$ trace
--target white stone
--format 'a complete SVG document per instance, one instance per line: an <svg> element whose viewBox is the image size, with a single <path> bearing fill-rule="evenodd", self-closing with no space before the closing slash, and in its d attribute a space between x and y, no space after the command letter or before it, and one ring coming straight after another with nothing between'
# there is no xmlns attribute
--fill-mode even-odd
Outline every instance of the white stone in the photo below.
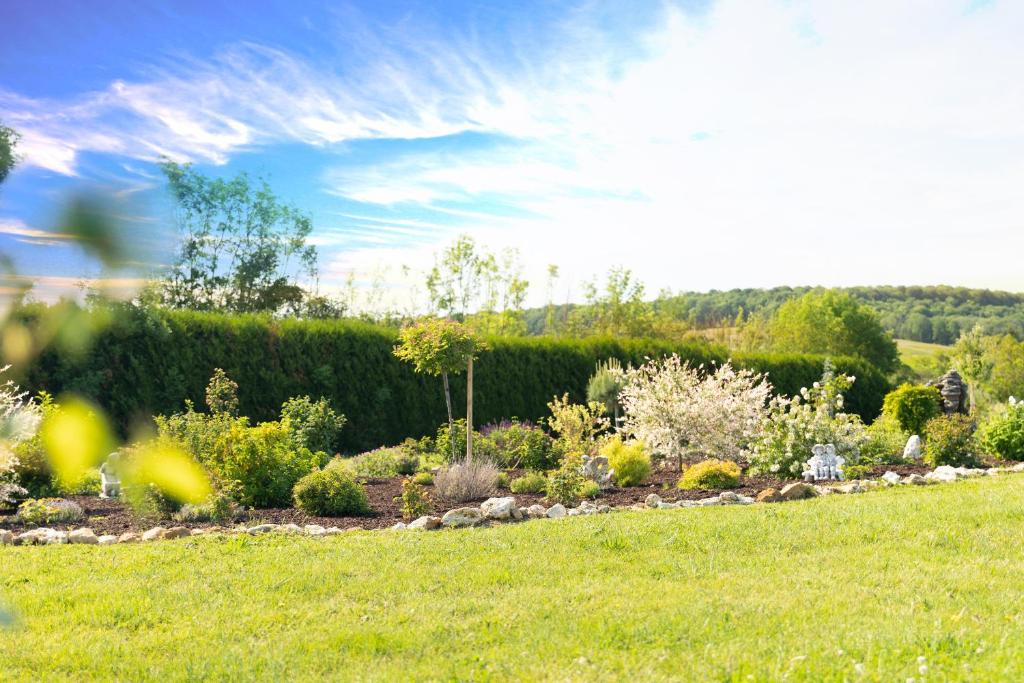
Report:
<svg viewBox="0 0 1024 683"><path fill-rule="evenodd" d="M645 500L645 504L650 508L657 508L659 503L662 501L661 497L654 493L647 495Z"/></svg>
<svg viewBox="0 0 1024 683"><path fill-rule="evenodd" d="M142 534L141 540L145 542L159 540L162 536L166 529L162 527L155 527L148 530Z"/></svg>
<svg viewBox="0 0 1024 683"><path fill-rule="evenodd" d="M113 535L101 535L97 540L98 545L110 545L118 543L118 537Z"/></svg>
<svg viewBox="0 0 1024 683"><path fill-rule="evenodd" d="M905 446L903 453L904 459L917 461L921 459L922 455L922 442L920 436L916 435L912 435L908 440Z"/></svg>
<svg viewBox="0 0 1024 683"><path fill-rule="evenodd" d="M678 503L675 503L663 501L659 501L657 504L657 509L677 509L680 507Z"/></svg>
<svg viewBox="0 0 1024 683"><path fill-rule="evenodd" d="M553 519L558 519L567 516L566 508L562 504L558 503L549 508L546 513L546 517Z"/></svg>
<svg viewBox="0 0 1024 683"><path fill-rule="evenodd" d="M98 538L90 528L79 528L72 531L68 534L68 544L98 544Z"/></svg>
<svg viewBox="0 0 1024 683"><path fill-rule="evenodd" d="M527 508L527 513L528 517L533 518L539 518L547 516L547 509L543 506L538 504L534 504Z"/></svg>
<svg viewBox="0 0 1024 683"><path fill-rule="evenodd" d="M480 510L484 517L488 519L499 520L507 520L512 517L512 513L516 506L514 497L489 498L481 504Z"/></svg>
<svg viewBox="0 0 1024 683"><path fill-rule="evenodd" d="M446 512L442 518L442 525L446 527L460 528L461 527L470 527L480 523L484 518L480 508L464 507L454 509Z"/></svg>
<svg viewBox="0 0 1024 683"><path fill-rule="evenodd" d="M730 504L739 503L739 496L735 492L729 491L724 491L719 496L720 502L723 504Z"/></svg>
<svg viewBox="0 0 1024 683"><path fill-rule="evenodd" d="M12 531L6 530L0 530L0 545L12 545L14 541L14 535Z"/></svg>
<svg viewBox="0 0 1024 683"><path fill-rule="evenodd" d="M397 523L391 527L391 530L397 531L398 530L404 530L408 527L403 522L399 522Z"/></svg>
<svg viewBox="0 0 1024 683"><path fill-rule="evenodd" d="M268 533L269 532L274 531L280 527L276 524L262 524L251 527L247 529L247 533L254 534Z"/></svg>
<svg viewBox="0 0 1024 683"><path fill-rule="evenodd" d="M888 471L882 475L881 478L886 484L891 485L895 485L900 483L901 479L900 475L897 473L892 471Z"/></svg>
<svg viewBox="0 0 1024 683"><path fill-rule="evenodd" d="M330 527L325 530L325 535L335 535L343 533L342 529L338 527Z"/></svg>
<svg viewBox="0 0 1024 683"><path fill-rule="evenodd" d="M566 512L568 516L578 516L582 514L580 510L577 508L569 508Z"/></svg>
<svg viewBox="0 0 1024 683"><path fill-rule="evenodd" d="M134 532L124 532L118 537L117 541L119 544L124 543L138 543L140 540L140 535Z"/></svg>
<svg viewBox="0 0 1024 683"><path fill-rule="evenodd" d="M441 518L433 516L421 516L409 524L408 528L412 530L432 530L441 526L442 522Z"/></svg>

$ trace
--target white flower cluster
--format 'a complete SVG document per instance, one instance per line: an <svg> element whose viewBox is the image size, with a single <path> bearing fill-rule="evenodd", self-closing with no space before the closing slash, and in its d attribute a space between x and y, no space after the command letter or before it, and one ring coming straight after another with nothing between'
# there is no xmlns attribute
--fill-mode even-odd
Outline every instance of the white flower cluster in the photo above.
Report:
<svg viewBox="0 0 1024 683"><path fill-rule="evenodd" d="M697 450L719 457L735 459L743 456L764 417L771 388L764 375L747 370L735 370L729 362L713 370L692 366L674 354L662 360L651 360L638 368L629 370L620 398L625 415L623 430L646 444L658 455L673 457L681 455L687 450Z"/></svg>

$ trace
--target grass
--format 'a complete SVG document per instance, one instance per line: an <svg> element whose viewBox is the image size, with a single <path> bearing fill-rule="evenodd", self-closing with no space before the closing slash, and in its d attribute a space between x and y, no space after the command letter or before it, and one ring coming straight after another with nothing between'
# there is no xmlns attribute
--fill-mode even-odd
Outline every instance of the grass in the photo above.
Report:
<svg viewBox="0 0 1024 683"><path fill-rule="evenodd" d="M0 547L0 593L18 617L14 628L1 632L3 680L102 679L139 680L701 680L921 680L919 656L928 668L927 680L1015 680L1024 677L1024 593L1019 589L1024 557L1024 476L1006 476L933 487L913 487L785 504L622 513L465 531L358 533L318 540L292 537L228 537L109 547Z"/></svg>
<svg viewBox="0 0 1024 683"><path fill-rule="evenodd" d="M948 355L952 347L943 345L909 340L897 339L896 342L902 361L908 365L919 379L930 379L935 373L935 366L939 355Z"/></svg>

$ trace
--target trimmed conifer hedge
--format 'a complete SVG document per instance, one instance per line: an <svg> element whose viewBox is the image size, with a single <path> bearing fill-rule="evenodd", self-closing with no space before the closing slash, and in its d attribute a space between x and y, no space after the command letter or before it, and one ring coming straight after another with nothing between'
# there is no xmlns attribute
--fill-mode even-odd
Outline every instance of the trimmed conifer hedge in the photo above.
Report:
<svg viewBox="0 0 1024 683"><path fill-rule="evenodd" d="M433 433L446 418L441 379L418 375L391 354L397 338L394 330L352 321L305 321L181 311L162 311L124 305L82 355L47 350L22 376L25 388L55 393L75 391L101 404L125 433L157 414L181 411L187 398L202 408L206 383L217 366L239 384L240 412L257 421L276 419L283 402L294 395L326 396L349 419L341 438L343 449L354 452ZM573 400L584 401L587 381L599 360L614 357L633 365L674 351L694 363L722 362L729 356L719 347L698 343L677 344L652 340L597 338L576 339L527 337L493 339L475 365L474 413L479 425L508 416L536 420L547 414L546 404L553 396L568 392ZM824 358L804 355L733 354L733 364L766 372L778 392L790 395L819 378ZM862 360L837 357L836 369L858 377L846 400L848 408L870 421L878 414L889 385L884 375ZM464 412L465 386L460 376L451 383L457 412Z"/></svg>

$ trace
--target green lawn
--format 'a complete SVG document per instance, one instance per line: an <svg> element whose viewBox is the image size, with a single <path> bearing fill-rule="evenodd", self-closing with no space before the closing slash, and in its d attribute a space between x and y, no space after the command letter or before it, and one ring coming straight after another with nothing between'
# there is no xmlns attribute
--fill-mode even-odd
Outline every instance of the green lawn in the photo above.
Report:
<svg viewBox="0 0 1024 683"><path fill-rule="evenodd" d="M902 362L908 364L920 380L934 378L936 370L934 366L936 357L941 354L949 354L953 347L916 341L897 339L896 341Z"/></svg>
<svg viewBox="0 0 1024 683"><path fill-rule="evenodd" d="M0 547L0 595L18 615L18 626L1 633L0 679L243 680L348 679L369 680L900 680L919 676L920 656L928 668L926 680L1021 680L1024 670L1024 475L1011 475L933 487L912 487L784 504L624 513L467 531L357 533L322 539L291 537L229 537L109 547Z"/></svg>

